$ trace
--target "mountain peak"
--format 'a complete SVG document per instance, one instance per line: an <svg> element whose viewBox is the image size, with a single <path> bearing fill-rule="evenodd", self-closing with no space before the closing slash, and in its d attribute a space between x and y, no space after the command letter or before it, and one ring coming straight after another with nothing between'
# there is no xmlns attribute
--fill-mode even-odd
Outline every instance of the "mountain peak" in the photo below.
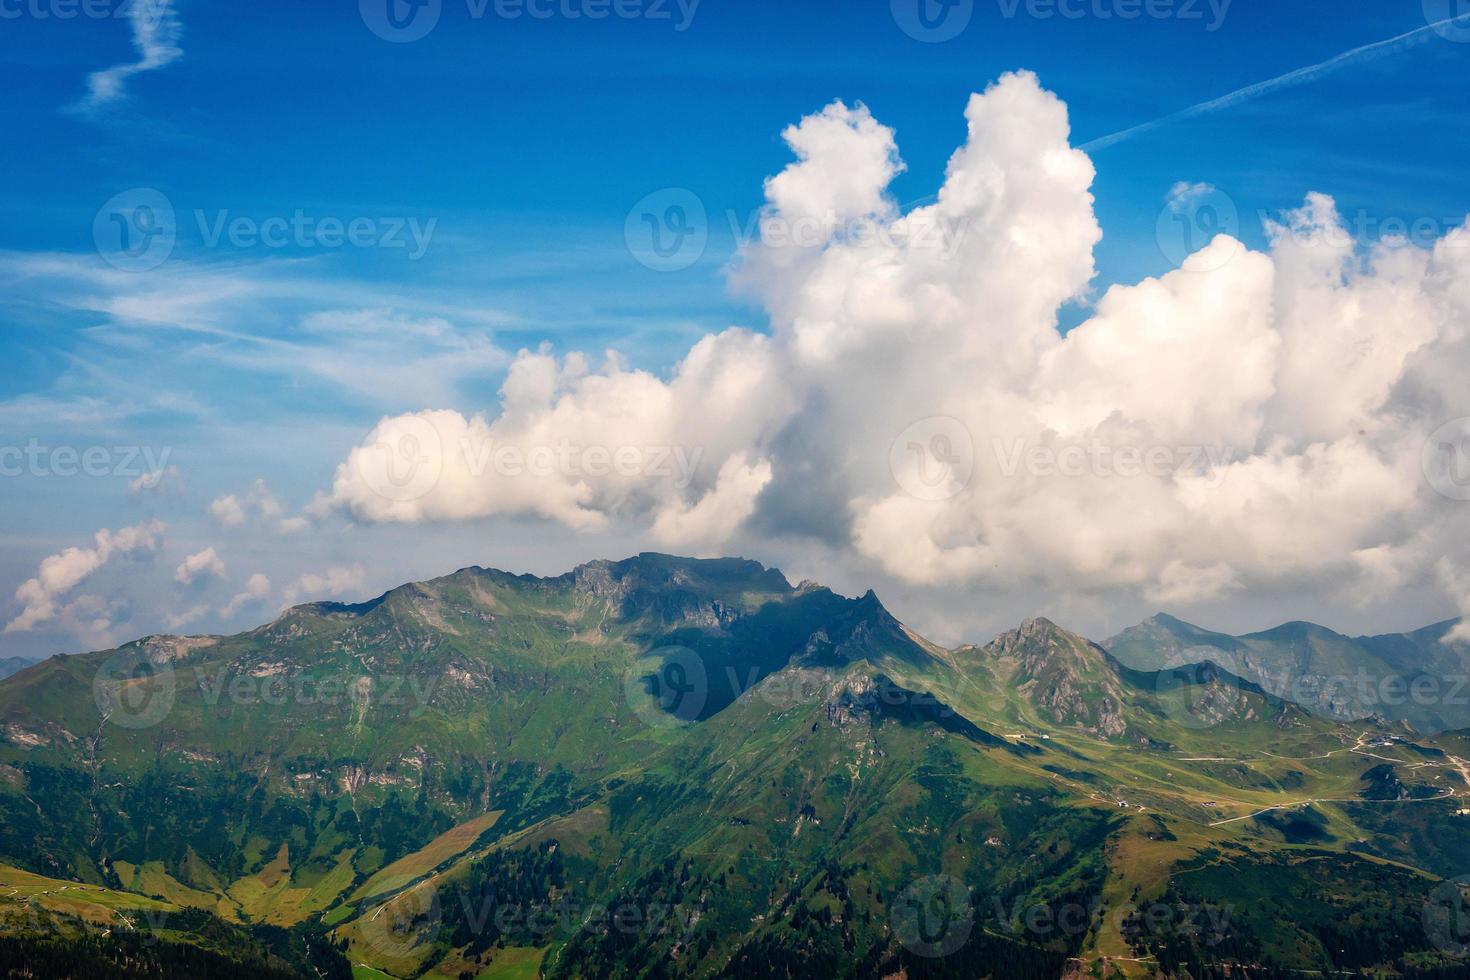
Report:
<svg viewBox="0 0 1470 980"><path fill-rule="evenodd" d="M1017 628L1001 634L982 650L998 663L997 671L1006 683L1025 695L1038 712L1050 723L1074 726L1108 738L1122 734L1126 729L1123 713L1124 697L1121 684L1107 653L1095 643L1062 628L1044 616L1025 619Z"/></svg>
<svg viewBox="0 0 1470 980"><path fill-rule="evenodd" d="M1055 645L1067 648L1084 648L1096 646L1089 641L1060 627L1054 622L1044 617L1030 617L1023 620L1018 627L998 635L985 649L1002 656L1008 655L1024 649L1036 649L1040 646L1049 647Z"/></svg>

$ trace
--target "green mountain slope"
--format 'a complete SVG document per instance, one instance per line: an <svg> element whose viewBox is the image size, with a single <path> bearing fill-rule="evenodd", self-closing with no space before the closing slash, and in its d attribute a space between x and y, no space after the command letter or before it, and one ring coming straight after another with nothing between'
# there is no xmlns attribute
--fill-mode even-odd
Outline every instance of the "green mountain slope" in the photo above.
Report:
<svg viewBox="0 0 1470 980"><path fill-rule="evenodd" d="M99 653L55 658L0 683L0 860L32 874L188 911L170 939L249 964L268 935L276 969L311 975L305 956L345 956L363 976L1059 976L1079 971L1149 975L1171 962L1211 969L1269 962L1290 970L1464 968L1460 951L1429 924L1409 922L1470 846L1470 819L1456 815L1470 792L1469 745L1316 717L1224 668L1193 662L1144 671L1041 618L982 645L945 650L903 627L871 592L853 600L749 562L642 555L543 579L472 567L355 605L311 603L237 637L152 637ZM1243 882L1291 868L1304 894L1337 889L1371 941L1339 954L1331 915L1312 913L1291 933L1244 913L1209 941L1183 942L1168 907L1217 913L1249 895L1219 888L1218 866ZM0 937L87 939L50 922L14 929L0 924Z"/></svg>

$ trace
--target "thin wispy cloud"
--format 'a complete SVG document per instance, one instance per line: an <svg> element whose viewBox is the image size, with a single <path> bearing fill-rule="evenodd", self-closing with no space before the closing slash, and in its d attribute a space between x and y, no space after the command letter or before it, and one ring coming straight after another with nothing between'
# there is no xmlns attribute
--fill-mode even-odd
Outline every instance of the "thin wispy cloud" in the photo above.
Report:
<svg viewBox="0 0 1470 980"><path fill-rule="evenodd" d="M139 0L128 7L128 16L138 57L137 61L120 64L91 74L88 79L88 93L70 108L81 115L91 115L126 98L128 80L135 75L167 66L183 54L179 42L183 31L172 0Z"/></svg>
<svg viewBox="0 0 1470 980"><path fill-rule="evenodd" d="M1096 151L1173 123L1229 108L1266 94L1310 81L1355 63L1387 54L1424 39L1427 34L1466 20L1470 14L1441 20L1402 34L1345 51L1325 61L1291 71L1271 79L1256 83L1154 120L1137 125L1090 141L1079 147L1085 151Z"/></svg>

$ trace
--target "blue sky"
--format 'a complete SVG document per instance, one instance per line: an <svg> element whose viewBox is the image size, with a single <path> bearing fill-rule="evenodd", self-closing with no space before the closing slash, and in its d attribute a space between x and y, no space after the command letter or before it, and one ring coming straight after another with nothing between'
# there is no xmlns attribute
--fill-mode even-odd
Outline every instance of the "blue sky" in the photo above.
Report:
<svg viewBox="0 0 1470 980"><path fill-rule="evenodd" d="M513 352L548 342L556 352L618 350L633 364L664 376L701 336L735 325L768 330L767 312L726 283L737 227L762 207L762 182L792 159L780 131L835 99L864 104L895 133L906 167L889 188L897 202L929 201L964 135L964 101L1008 70L1031 69L1069 108L1075 146L1425 25L1454 9L1427 2L1159 4L1167 16L1122 19L1117 1L1089 0L1048 16L1047 4L978 0L953 39L927 44L902 30L904 4L702 2L691 8L628 2L637 17L571 18L587 4L564 0L545 18L474 15L465 0L443 0L439 21L422 40L392 44L369 30L358 4L181 2L167 12L178 57L124 79L119 97L87 106L88 76L141 57L127 17L60 17L66 0L0 0L6 83L0 149L0 281L0 412L10 445L134 446L169 451L178 483L157 493L128 493L128 474L81 479L29 473L0 480L7 546L0 562L0 597L23 583L46 556L91 541L96 530L165 519L170 543L153 563L110 562L91 582L107 599L112 633L151 630L187 606L210 606L196 627L224 628L216 608L255 570L269 571L275 589L339 563L367 565L355 587L364 592L473 561L544 571L647 544L635 530L579 539L533 526L353 527L277 537L211 522L207 504L263 480L288 514L330 485L334 468L380 416L432 407L491 412ZM1155 233L1169 191L1180 182L1210 184L1234 203L1247 247L1265 246L1258 214L1298 206L1308 191L1327 191L1370 239L1395 218L1447 231L1470 211L1470 32L1447 28L1218 112L1180 121L1093 152L1095 212L1103 231L1091 295L1174 268ZM666 187L692 190L707 211L710 242L697 263L671 273L642 266L624 240L630 207ZM175 212L177 242L162 267L132 274L98 259L93 228L106 201L144 187L161 192ZM393 237L405 247L325 247L312 237L276 248L208 233L235 217L258 223L300 212L313 222L366 220L370 238ZM209 594L170 586L178 556L216 546L228 570ZM0 652L42 653L86 643L59 625L0 637ZM1276 608L1248 594L1221 615L1239 626ZM841 567L824 577L864 589L864 567ZM1085 299L1061 311L1064 328L1089 315ZM418 249L405 228L430 229ZM8 620L21 602L0 599Z"/></svg>

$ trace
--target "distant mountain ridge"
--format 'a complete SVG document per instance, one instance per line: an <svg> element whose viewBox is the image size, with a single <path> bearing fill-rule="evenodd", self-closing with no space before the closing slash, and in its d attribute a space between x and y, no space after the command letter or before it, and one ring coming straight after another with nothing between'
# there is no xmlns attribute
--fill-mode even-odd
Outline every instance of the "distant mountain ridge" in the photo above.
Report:
<svg viewBox="0 0 1470 980"><path fill-rule="evenodd" d="M1295 620L1267 630L1237 636L1211 631L1162 612L1104 642L1104 646L1122 662L1137 669L1150 670L1208 661L1255 683L1273 694L1299 703L1326 717L1347 721L1374 717L1411 723L1420 730L1432 732L1470 727L1470 643L1444 640L1460 620L1449 620L1406 633L1351 637L1316 624Z"/></svg>
<svg viewBox="0 0 1470 980"><path fill-rule="evenodd" d="M0 680L10 676L37 662L36 659L21 657L5 657L0 659Z"/></svg>

